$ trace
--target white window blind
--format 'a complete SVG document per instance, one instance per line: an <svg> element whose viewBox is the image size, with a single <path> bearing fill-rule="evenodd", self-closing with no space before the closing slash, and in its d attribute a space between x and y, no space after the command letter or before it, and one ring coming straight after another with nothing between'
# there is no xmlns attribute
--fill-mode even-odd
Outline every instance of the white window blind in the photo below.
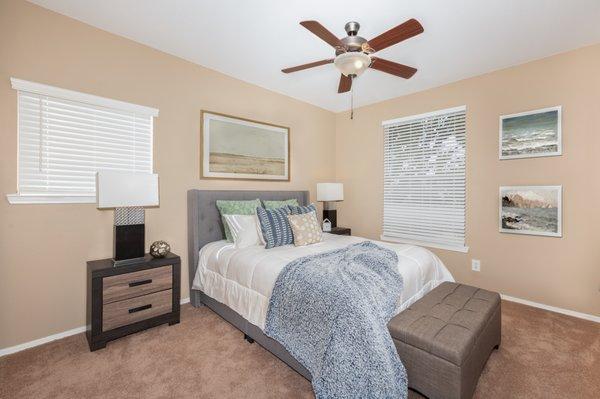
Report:
<svg viewBox="0 0 600 399"><path fill-rule="evenodd" d="M460 107L383 122L384 138L384 210L382 239L423 245L466 252L465 241L465 142L466 138L465 119L466 107Z"/></svg>
<svg viewBox="0 0 600 399"><path fill-rule="evenodd" d="M18 194L12 196L13 202L95 202L95 175L98 170L108 170L153 173L153 116L157 115L157 110L136 105L24 81L13 79L13 88L18 89Z"/></svg>

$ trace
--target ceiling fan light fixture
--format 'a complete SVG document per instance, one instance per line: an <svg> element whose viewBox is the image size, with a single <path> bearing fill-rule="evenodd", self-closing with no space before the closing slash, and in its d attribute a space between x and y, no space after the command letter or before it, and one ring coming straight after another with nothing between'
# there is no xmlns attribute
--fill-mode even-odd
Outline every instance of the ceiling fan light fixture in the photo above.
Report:
<svg viewBox="0 0 600 399"><path fill-rule="evenodd" d="M347 52L338 55L334 60L334 64L336 67L343 75L348 76L354 75L355 76L359 76L370 66L371 62L370 56L364 53L360 52Z"/></svg>

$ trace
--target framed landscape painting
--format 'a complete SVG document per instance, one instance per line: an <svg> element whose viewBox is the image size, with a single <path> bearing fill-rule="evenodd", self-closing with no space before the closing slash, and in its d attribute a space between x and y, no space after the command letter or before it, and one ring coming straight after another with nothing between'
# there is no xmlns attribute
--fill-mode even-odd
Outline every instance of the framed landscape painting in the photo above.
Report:
<svg viewBox="0 0 600 399"><path fill-rule="evenodd" d="M562 236L562 186L512 186L508 187L500 187L500 203L499 218L500 232L560 237Z"/></svg>
<svg viewBox="0 0 600 399"><path fill-rule="evenodd" d="M557 156L562 154L561 111L561 106L547 108L515 114L500 116L499 139L500 143L500 159L507 159L548 156Z"/></svg>
<svg viewBox="0 0 600 399"><path fill-rule="evenodd" d="M202 145L201 174L202 178L239 179L272 180L290 181L289 153L290 133L289 128L206 111L201 111L201 141Z"/></svg>

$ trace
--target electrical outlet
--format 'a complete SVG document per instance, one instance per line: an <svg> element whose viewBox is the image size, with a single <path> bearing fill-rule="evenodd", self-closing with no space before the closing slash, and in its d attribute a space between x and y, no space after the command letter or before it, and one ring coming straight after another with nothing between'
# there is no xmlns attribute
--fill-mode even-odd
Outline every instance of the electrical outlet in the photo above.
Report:
<svg viewBox="0 0 600 399"><path fill-rule="evenodd" d="M476 259L472 259L472 271L474 271L479 272L481 267L481 261Z"/></svg>

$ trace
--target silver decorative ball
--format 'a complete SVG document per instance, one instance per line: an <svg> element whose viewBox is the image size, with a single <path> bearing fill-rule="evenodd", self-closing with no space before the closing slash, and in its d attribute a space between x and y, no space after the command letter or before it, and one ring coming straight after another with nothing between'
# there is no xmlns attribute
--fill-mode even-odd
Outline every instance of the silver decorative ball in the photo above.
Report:
<svg viewBox="0 0 600 399"><path fill-rule="evenodd" d="M170 246L167 242L160 240L161 241L156 241L151 244L150 249L150 254L155 258L162 258L166 256L170 251Z"/></svg>

